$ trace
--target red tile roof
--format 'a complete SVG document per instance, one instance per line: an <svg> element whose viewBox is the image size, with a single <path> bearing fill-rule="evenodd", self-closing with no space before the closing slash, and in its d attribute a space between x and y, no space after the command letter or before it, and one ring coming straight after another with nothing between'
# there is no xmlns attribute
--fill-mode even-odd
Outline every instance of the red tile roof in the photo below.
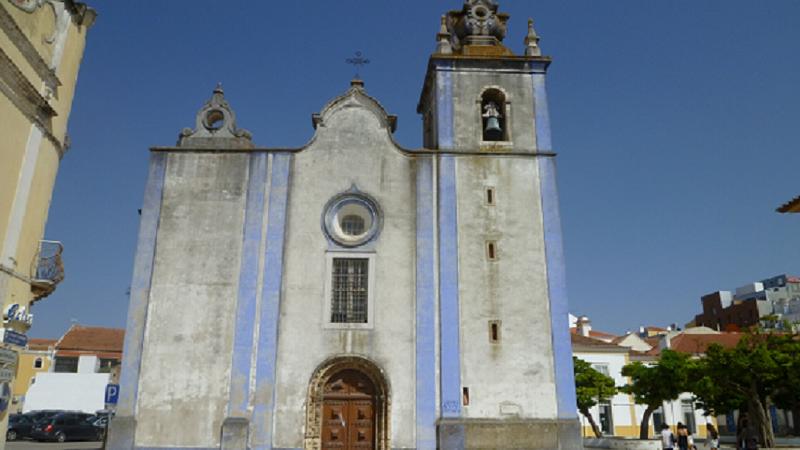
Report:
<svg viewBox="0 0 800 450"><path fill-rule="evenodd" d="M705 353L711 344L717 344L727 348L731 348L735 347L744 334L740 333L704 334L684 334L673 337L670 341L670 348L675 351L683 353L694 354L698 354Z"/></svg>
<svg viewBox="0 0 800 450"><path fill-rule="evenodd" d="M600 331L590 330L589 332L589 336L592 337L605 340L610 340L616 337L616 335ZM570 329L571 334L578 334L576 326Z"/></svg>
<svg viewBox="0 0 800 450"><path fill-rule="evenodd" d="M123 351L124 335L125 330L119 329L96 327L88 327L73 325L56 344L56 354L60 356L76 356L80 354L114 354L120 357Z"/></svg>
<svg viewBox="0 0 800 450"><path fill-rule="evenodd" d="M40 351L47 350L52 347L56 344L57 340L53 339L33 338L28 339L28 350Z"/></svg>
<svg viewBox="0 0 800 450"><path fill-rule="evenodd" d="M603 350L613 352L618 352L627 353L629 349L602 340L584 336L577 334L571 334L571 342L574 350L582 348L586 350Z"/></svg>

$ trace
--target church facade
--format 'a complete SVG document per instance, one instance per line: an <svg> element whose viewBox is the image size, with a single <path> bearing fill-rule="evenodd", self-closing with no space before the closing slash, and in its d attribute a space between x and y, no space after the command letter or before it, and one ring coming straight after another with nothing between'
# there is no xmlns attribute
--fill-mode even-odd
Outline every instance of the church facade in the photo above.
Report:
<svg viewBox="0 0 800 450"><path fill-rule="evenodd" d="M108 440L112 449L420 449L501 448L582 449L575 402L555 164L550 138L545 79L550 59L541 55L535 30L530 22L523 55L516 55L503 44L508 17L491 0L467 0L462 9L443 16L436 52L431 56L417 111L423 116L424 149L402 149L392 138L398 120L367 94L360 79L313 116L314 137L304 148L286 149L256 147L247 131L237 128L235 115L219 87L197 116L195 128L182 131L177 146L152 148L131 292L119 404Z"/></svg>

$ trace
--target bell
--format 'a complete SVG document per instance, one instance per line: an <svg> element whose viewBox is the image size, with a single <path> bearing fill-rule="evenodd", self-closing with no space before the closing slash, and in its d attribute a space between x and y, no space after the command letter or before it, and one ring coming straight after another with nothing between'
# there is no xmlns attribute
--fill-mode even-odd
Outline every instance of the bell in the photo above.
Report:
<svg viewBox="0 0 800 450"><path fill-rule="evenodd" d="M501 139L503 135L503 131L500 125L499 119L496 117L488 117L486 122L486 126L484 132L485 136L490 140L497 140Z"/></svg>

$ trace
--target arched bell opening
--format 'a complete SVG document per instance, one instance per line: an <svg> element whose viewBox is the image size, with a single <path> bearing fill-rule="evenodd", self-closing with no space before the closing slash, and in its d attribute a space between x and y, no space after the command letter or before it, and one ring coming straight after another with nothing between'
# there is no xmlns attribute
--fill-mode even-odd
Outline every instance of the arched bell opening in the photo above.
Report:
<svg viewBox="0 0 800 450"><path fill-rule="evenodd" d="M354 356L344 356L330 359L319 366L310 380L306 408L306 423L304 448L316 450L329 447L390 450L390 392L389 385L384 373L377 365L365 358Z"/></svg>
<svg viewBox="0 0 800 450"><path fill-rule="evenodd" d="M482 140L487 142L510 141L507 124L508 122L508 114L507 99L505 93L499 89L491 88L484 91L480 99L482 124Z"/></svg>

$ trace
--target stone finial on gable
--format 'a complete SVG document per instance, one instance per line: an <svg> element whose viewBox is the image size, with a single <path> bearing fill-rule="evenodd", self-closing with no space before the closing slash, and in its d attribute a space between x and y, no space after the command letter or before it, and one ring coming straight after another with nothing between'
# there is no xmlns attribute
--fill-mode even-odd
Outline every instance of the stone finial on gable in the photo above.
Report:
<svg viewBox="0 0 800 450"><path fill-rule="evenodd" d="M526 56L541 56L541 50L538 44L540 39L535 30L534 27L533 19L529 18L528 23L528 33L524 41L526 49L525 52Z"/></svg>
<svg viewBox="0 0 800 450"><path fill-rule="evenodd" d="M219 83L214 90L212 96L197 113L195 129L186 128L181 131L178 142L178 147L222 148L248 148L253 147L250 131L239 129L236 124L236 115L224 97L223 86Z"/></svg>

